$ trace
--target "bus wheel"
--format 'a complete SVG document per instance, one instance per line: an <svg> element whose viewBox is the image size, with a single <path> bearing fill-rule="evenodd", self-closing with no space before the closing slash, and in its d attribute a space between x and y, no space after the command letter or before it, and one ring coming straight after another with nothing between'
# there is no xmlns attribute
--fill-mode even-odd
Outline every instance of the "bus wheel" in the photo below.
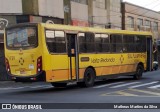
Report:
<svg viewBox="0 0 160 112"><path fill-rule="evenodd" d="M67 85L67 83L52 83L51 82L52 86L57 87L66 87Z"/></svg>
<svg viewBox="0 0 160 112"><path fill-rule="evenodd" d="M87 68L85 71L84 75L84 79L83 82L78 82L78 84L77 82L78 86L85 87L90 87L94 85L95 77L95 71L91 68Z"/></svg>
<svg viewBox="0 0 160 112"><path fill-rule="evenodd" d="M134 74L134 79L138 80L142 78L142 76L144 69L142 65L138 65L137 68L135 76Z"/></svg>

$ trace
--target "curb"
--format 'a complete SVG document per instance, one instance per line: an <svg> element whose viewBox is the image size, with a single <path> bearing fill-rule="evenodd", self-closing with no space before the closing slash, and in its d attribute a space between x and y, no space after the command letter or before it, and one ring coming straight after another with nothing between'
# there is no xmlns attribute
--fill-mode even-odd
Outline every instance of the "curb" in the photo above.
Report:
<svg viewBox="0 0 160 112"><path fill-rule="evenodd" d="M42 82L30 83L24 83L11 81L0 81L0 89L3 88L17 87L31 86L34 86L32 87L40 85L44 85L46 84Z"/></svg>

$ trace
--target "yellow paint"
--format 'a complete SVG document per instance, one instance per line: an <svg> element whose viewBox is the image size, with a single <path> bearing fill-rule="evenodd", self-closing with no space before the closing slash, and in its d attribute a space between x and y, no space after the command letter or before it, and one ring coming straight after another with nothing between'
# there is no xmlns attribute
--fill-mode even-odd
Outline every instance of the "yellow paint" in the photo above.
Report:
<svg viewBox="0 0 160 112"><path fill-rule="evenodd" d="M140 97L159 97L160 95L160 94L157 90L157 92L153 92L148 90L132 89L126 89L124 90L116 91L108 93L102 94L99 96L125 96ZM142 94L144 93L148 95L146 95ZM136 92L137 93L132 93L132 92ZM130 91L130 93L127 92Z"/></svg>
<svg viewBox="0 0 160 112"><path fill-rule="evenodd" d="M149 91L142 90L134 89L129 89L129 90L137 92L139 92L147 94L155 95L160 96L160 93L153 92Z"/></svg>
<svg viewBox="0 0 160 112"><path fill-rule="evenodd" d="M139 96L134 94L133 94L121 91L118 91L117 94L119 94L123 96Z"/></svg>

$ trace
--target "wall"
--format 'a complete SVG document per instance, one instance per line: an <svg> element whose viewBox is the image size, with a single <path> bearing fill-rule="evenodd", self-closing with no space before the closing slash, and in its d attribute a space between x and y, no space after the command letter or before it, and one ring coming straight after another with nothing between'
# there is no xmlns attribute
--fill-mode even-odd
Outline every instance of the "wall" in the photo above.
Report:
<svg viewBox="0 0 160 112"><path fill-rule="evenodd" d="M63 0L38 0L38 5L39 9L38 7L39 13L39 15L42 16L47 16L60 18L64 18L63 2Z"/></svg>
<svg viewBox="0 0 160 112"><path fill-rule="evenodd" d="M4 29L9 26L16 24L16 16L8 16L0 15L0 43L3 43L3 39Z"/></svg>
<svg viewBox="0 0 160 112"><path fill-rule="evenodd" d="M98 27L105 28L107 23L107 12L106 8L105 1L100 2L97 0L95 1L93 1L93 13L92 18L93 22L92 20L93 23L92 23L94 27Z"/></svg>
<svg viewBox="0 0 160 112"><path fill-rule="evenodd" d="M81 26L88 26L88 5L83 4L75 2L71 2L71 17L72 25Z"/></svg>
<svg viewBox="0 0 160 112"><path fill-rule="evenodd" d="M23 9L23 13L29 15L34 15L43 16L47 16L51 17L60 18L64 19L64 15L63 4L63 0L22 0Z"/></svg>
<svg viewBox="0 0 160 112"><path fill-rule="evenodd" d="M22 14L22 1L20 0L0 0L0 13L3 14L9 13L12 14Z"/></svg>
<svg viewBox="0 0 160 112"><path fill-rule="evenodd" d="M107 14L108 19L108 23L111 23L111 28L114 29L122 29L122 19L121 8L121 4L122 0L107 0L107 5L106 3L107 9L108 16Z"/></svg>

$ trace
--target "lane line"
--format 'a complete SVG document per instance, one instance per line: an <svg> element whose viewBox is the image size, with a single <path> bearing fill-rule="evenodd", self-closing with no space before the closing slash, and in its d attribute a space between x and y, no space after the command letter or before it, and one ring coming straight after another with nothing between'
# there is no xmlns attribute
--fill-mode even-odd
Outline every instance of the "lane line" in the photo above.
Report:
<svg viewBox="0 0 160 112"><path fill-rule="evenodd" d="M158 89L156 88L160 87L160 83L159 85L157 85L149 87L147 88L154 89Z"/></svg>
<svg viewBox="0 0 160 112"><path fill-rule="evenodd" d="M10 87L4 88L0 88L0 90L7 90L20 89L29 88L29 86L25 86L23 87Z"/></svg>
<svg viewBox="0 0 160 112"><path fill-rule="evenodd" d="M117 88L126 86L139 83L141 82L130 82L132 83L128 83L115 86L109 88Z"/></svg>
<svg viewBox="0 0 160 112"><path fill-rule="evenodd" d="M157 93L149 91L142 90L134 89L129 89L129 90L142 93L149 94L153 95L160 96L160 93Z"/></svg>
<svg viewBox="0 0 160 112"><path fill-rule="evenodd" d="M130 89L123 89L125 90L115 91L111 92L102 94L100 95L103 96L121 96L125 94L126 96L130 96L128 95L133 96L137 96L137 95L125 92ZM119 95L117 95L117 94L118 94Z"/></svg>
<svg viewBox="0 0 160 112"><path fill-rule="evenodd" d="M160 81L155 81L153 82L147 83L134 86L128 87L131 88L135 88L145 86L157 83Z"/></svg>
<svg viewBox="0 0 160 112"><path fill-rule="evenodd" d="M38 86L34 86L29 88L43 88L47 86L47 87L51 85L40 85ZM53 87L53 86L52 85L52 87Z"/></svg>
<svg viewBox="0 0 160 112"><path fill-rule="evenodd" d="M55 88L51 85L47 85L45 86L41 88Z"/></svg>
<svg viewBox="0 0 160 112"><path fill-rule="evenodd" d="M119 91L115 93L125 96L138 96L138 95L125 92L121 91Z"/></svg>
<svg viewBox="0 0 160 112"><path fill-rule="evenodd" d="M118 84L123 83L125 82L114 82L116 83L112 83L103 85L92 87L97 89L98 88L108 87L107 86Z"/></svg>
<svg viewBox="0 0 160 112"><path fill-rule="evenodd" d="M29 88L33 89L38 88L50 88L54 86L48 85L41 85L39 86L30 86L16 87L10 87L4 88L0 88L0 90L13 90L20 89Z"/></svg>

